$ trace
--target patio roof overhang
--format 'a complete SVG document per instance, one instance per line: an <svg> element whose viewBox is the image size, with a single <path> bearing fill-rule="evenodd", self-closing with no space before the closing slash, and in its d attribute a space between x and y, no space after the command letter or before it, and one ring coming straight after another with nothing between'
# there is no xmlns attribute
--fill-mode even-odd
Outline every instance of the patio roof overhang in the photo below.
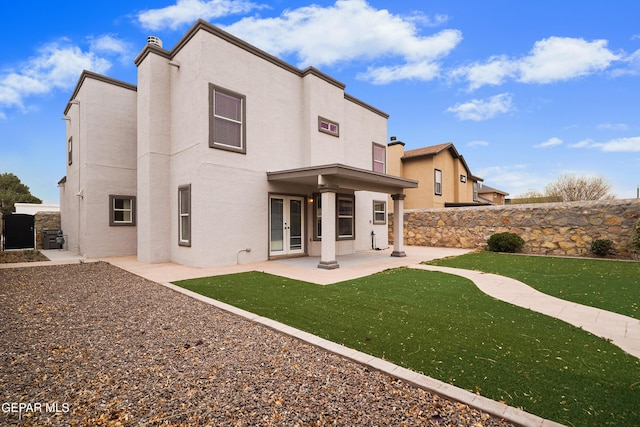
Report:
<svg viewBox="0 0 640 427"><path fill-rule="evenodd" d="M405 188L414 188L418 187L418 181L407 179L336 163L332 164L277 171L267 171L267 181L284 182L313 186L320 189L326 187L347 189L357 191L371 191L392 194L402 194Z"/></svg>

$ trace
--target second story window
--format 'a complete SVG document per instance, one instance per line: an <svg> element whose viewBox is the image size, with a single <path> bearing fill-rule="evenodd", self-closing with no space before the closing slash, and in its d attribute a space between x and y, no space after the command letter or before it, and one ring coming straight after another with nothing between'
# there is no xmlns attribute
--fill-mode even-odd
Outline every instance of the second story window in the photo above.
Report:
<svg viewBox="0 0 640 427"><path fill-rule="evenodd" d="M435 195L442 195L442 171L438 169L434 169L434 191Z"/></svg>
<svg viewBox="0 0 640 427"><path fill-rule="evenodd" d="M72 137L69 137L68 144L68 165L71 165L73 161L73 146Z"/></svg>
<svg viewBox="0 0 640 427"><path fill-rule="evenodd" d="M324 118L319 116L318 119L318 131L329 134L338 137L339 135L339 124L333 121Z"/></svg>
<svg viewBox="0 0 640 427"><path fill-rule="evenodd" d="M374 143L373 144L373 163L372 168L374 172L386 173L386 146Z"/></svg>
<svg viewBox="0 0 640 427"><path fill-rule="evenodd" d="M209 98L210 106L210 137L209 146L213 148L218 148L242 153L246 153L246 97L236 93L210 84L210 94Z"/></svg>

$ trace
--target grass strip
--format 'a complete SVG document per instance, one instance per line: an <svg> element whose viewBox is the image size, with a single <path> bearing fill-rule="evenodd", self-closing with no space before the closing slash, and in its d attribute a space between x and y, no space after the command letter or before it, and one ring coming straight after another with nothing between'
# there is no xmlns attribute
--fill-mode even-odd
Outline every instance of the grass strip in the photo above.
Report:
<svg viewBox="0 0 640 427"><path fill-rule="evenodd" d="M559 298L640 319L640 263L624 261L575 258L547 257L487 252L470 253L462 256L431 261L427 264L483 271L514 278L542 292Z"/></svg>
<svg viewBox="0 0 640 427"><path fill-rule="evenodd" d="M381 358L546 418L570 425L640 425L640 361L604 340L558 320L496 300L482 293L467 279L442 273L404 269L394 269L360 279L327 286L320 286L258 272L253 272L175 282L180 286Z"/></svg>

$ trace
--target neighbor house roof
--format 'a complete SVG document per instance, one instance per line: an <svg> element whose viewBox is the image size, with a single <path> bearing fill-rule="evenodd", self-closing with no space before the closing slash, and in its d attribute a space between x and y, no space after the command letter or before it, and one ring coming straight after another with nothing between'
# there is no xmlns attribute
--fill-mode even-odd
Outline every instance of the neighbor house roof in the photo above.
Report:
<svg viewBox="0 0 640 427"><path fill-rule="evenodd" d="M472 174L463 156L459 154L452 142L446 143L424 147L417 149L406 151L401 159L403 161L415 159L417 158L434 156L446 150L448 150L454 158L460 159L468 175L472 180L479 181L483 181L483 179Z"/></svg>
<svg viewBox="0 0 640 427"><path fill-rule="evenodd" d="M508 196L510 194L508 193L503 191L489 186L485 184L483 184L481 188L477 189L479 194L492 193L496 193L504 196Z"/></svg>

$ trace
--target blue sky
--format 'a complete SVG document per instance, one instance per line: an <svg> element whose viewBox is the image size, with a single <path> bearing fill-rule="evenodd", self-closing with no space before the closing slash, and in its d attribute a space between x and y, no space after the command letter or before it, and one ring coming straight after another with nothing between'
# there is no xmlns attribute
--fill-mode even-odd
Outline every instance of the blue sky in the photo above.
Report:
<svg viewBox="0 0 640 427"><path fill-rule="evenodd" d="M530 190L539 190L562 174L605 176L618 198L635 198L640 179L640 6L638 0L533 1L491 0L427 1L349 0L318 1L180 0L95 3L71 0L63 2L1 2L0 24L5 38L0 53L0 172L13 172L45 203L59 203L57 181L65 175L65 125L61 116L83 68L135 84L137 71L132 59L143 49L148 35L158 35L169 50L200 17L298 67L314 66L346 84L346 92L390 114L389 134L406 143L406 150L451 141L467 161L473 174L484 178L485 183L516 196Z"/></svg>

